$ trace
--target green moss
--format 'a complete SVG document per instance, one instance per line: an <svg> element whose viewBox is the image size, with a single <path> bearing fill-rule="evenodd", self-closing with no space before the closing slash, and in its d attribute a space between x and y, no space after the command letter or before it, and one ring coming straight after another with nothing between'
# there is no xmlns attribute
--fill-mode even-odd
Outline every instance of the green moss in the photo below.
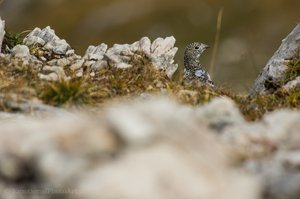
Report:
<svg viewBox="0 0 300 199"><path fill-rule="evenodd" d="M286 81L285 83L289 81L293 80L297 77L300 76L300 59L292 59L288 64L288 68L286 74Z"/></svg>
<svg viewBox="0 0 300 199"><path fill-rule="evenodd" d="M41 56L43 52L41 49L41 46L38 44L33 44L29 46L29 50L31 55L33 55L37 57L41 57Z"/></svg>
<svg viewBox="0 0 300 199"><path fill-rule="evenodd" d="M238 105L239 105L241 112L243 113L247 120L253 121L261 118L264 114L278 109L285 108L296 109L300 109L300 91L299 89L296 89L288 91L282 90L278 90L272 94L268 95L258 95L252 98L243 97L236 100Z"/></svg>
<svg viewBox="0 0 300 199"><path fill-rule="evenodd" d="M17 33L9 32L11 31L6 31L6 33L4 37L2 47L1 52L6 53L8 53L8 49L12 49L15 46L19 44L22 44L23 40L23 37L22 39L21 34Z"/></svg>

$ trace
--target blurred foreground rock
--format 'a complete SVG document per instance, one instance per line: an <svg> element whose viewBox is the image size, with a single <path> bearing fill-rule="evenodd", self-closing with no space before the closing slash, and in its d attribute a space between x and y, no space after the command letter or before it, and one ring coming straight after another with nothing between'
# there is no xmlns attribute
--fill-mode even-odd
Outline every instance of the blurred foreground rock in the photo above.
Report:
<svg viewBox="0 0 300 199"><path fill-rule="evenodd" d="M0 141L0 193L2 198L84 198L88 199L99 198L113 199L118 198L128 199L153 198L169 199L192 198L204 198L211 199L220 197L230 199L247 198L252 199L259 198L259 182L257 178L246 173L232 165L235 159L231 158L231 149L217 140L209 123L217 121L208 117L216 108L209 106L197 109L178 105L171 100L163 99L149 99L112 105L105 109L92 114L86 113L65 113L40 119L27 116L19 117L6 116L1 118L0 123L1 128ZM233 103L226 99L219 103ZM234 109L232 115L236 114Z"/></svg>
<svg viewBox="0 0 300 199"><path fill-rule="evenodd" d="M285 88L283 89L287 90L293 89L300 86L300 78L295 78L293 73L296 73L298 77L299 69L298 63L295 64L296 68L289 67L289 65L292 60L296 60L297 63L300 58L299 56L300 46L300 24L298 24L290 34L286 38L282 40L282 44L265 66L255 81L253 86L250 92L250 95L261 94L266 94L271 93L275 91L280 88Z"/></svg>
<svg viewBox="0 0 300 199"><path fill-rule="evenodd" d="M275 199L299 197L300 183L300 174L299 125L300 113L286 110L275 112L268 115L260 122L251 123L245 122L232 100L225 98L219 98L206 105L194 108L177 104L169 99L151 97L147 99L139 99L129 102L121 102L112 104L103 109L81 112L63 112L37 117L15 114L0 116L0 161L0 198L82 198L89 199L100 198L111 199L120 198L125 199L156 198L160 199L205 198L251 199L270 198Z"/></svg>

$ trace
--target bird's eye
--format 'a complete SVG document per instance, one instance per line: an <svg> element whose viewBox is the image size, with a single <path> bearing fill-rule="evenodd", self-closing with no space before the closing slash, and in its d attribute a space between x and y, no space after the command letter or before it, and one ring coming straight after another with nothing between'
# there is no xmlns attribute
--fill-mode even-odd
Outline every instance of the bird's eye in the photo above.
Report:
<svg viewBox="0 0 300 199"><path fill-rule="evenodd" d="M198 50L199 48L199 46L196 46L195 49Z"/></svg>

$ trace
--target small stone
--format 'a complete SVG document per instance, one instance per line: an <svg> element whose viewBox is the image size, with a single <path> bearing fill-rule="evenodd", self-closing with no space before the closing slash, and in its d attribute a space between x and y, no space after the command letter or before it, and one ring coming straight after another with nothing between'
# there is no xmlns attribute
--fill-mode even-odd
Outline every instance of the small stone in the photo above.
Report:
<svg viewBox="0 0 300 199"><path fill-rule="evenodd" d="M98 46L89 46L84 56L84 59L91 60L95 61L102 60L107 49L107 45L103 43Z"/></svg>
<svg viewBox="0 0 300 199"><path fill-rule="evenodd" d="M234 102L230 99L226 97L222 97L220 98L216 98L211 101L211 102L204 106L199 107L199 108L196 113L199 120L200 121L205 123L210 127L218 132L222 132L225 128L226 127L231 126L237 124L243 124L244 120L238 108Z"/></svg>
<svg viewBox="0 0 300 199"><path fill-rule="evenodd" d="M83 75L83 69L81 68L77 71L76 72L76 77L82 77Z"/></svg>
<svg viewBox="0 0 300 199"><path fill-rule="evenodd" d="M74 71L75 71L82 67L84 62L84 59L80 59L82 60L79 60L72 65L70 67L71 70Z"/></svg>
<svg viewBox="0 0 300 199"><path fill-rule="evenodd" d="M45 62L48 61L46 60L48 59L43 56L41 56L40 59Z"/></svg>
<svg viewBox="0 0 300 199"><path fill-rule="evenodd" d="M74 49L71 49L67 51L66 54L68 56L73 56L75 53Z"/></svg>
<svg viewBox="0 0 300 199"><path fill-rule="evenodd" d="M53 59L49 61L46 63L51 66L57 65L57 59Z"/></svg>
<svg viewBox="0 0 300 199"><path fill-rule="evenodd" d="M107 65L108 65L106 61L102 60L100 60L98 61L91 66L91 69L94 70L99 70L99 69L107 67Z"/></svg>
<svg viewBox="0 0 300 199"><path fill-rule="evenodd" d="M61 67L62 67L66 66L70 64L70 60L66 58L62 58L58 60L57 61L57 65Z"/></svg>
<svg viewBox="0 0 300 199"><path fill-rule="evenodd" d="M299 88L300 86L300 76L297 76L299 77L295 77L297 78L293 80L286 83L283 87L283 89L287 90L291 90L297 88Z"/></svg>
<svg viewBox="0 0 300 199"><path fill-rule="evenodd" d="M50 81L57 81L66 80L67 78L66 76L63 68L58 66L44 66L43 68L43 72L48 73L50 72L50 74L44 75L42 75L43 79L47 80L46 76L49 76ZM53 74L53 73L57 75L56 76L54 75Z"/></svg>
<svg viewBox="0 0 300 199"><path fill-rule="evenodd" d="M39 78L43 80L50 81L58 81L59 79L58 75L55 73L53 72L46 75L41 73L38 74L38 76Z"/></svg>
<svg viewBox="0 0 300 199"><path fill-rule="evenodd" d="M93 77L95 76L95 72L94 71L90 73L90 76Z"/></svg>
<svg viewBox="0 0 300 199"><path fill-rule="evenodd" d="M25 59L29 60L31 57L31 55L28 47L24 45L16 45L12 50L11 54L12 54L13 57L21 59Z"/></svg>
<svg viewBox="0 0 300 199"><path fill-rule="evenodd" d="M84 66L88 68L90 68L94 63L95 65L96 61L85 61L83 65Z"/></svg>

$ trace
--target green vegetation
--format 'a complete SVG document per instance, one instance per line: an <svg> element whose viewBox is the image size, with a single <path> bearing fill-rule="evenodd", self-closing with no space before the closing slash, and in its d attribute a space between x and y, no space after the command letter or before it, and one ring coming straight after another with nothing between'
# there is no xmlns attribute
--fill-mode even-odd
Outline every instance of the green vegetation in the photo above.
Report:
<svg viewBox="0 0 300 199"><path fill-rule="evenodd" d="M1 52L6 53L7 53L8 49L12 49L15 46L19 44L22 44L23 40L23 37L22 39L21 34L17 33L9 32L11 31L6 31L6 34L5 34L2 46Z"/></svg>
<svg viewBox="0 0 300 199"><path fill-rule="evenodd" d="M290 81L295 79L296 77L300 76L300 59L296 58L298 59L293 59L289 62L288 67L288 69L286 75L286 81Z"/></svg>
<svg viewBox="0 0 300 199"><path fill-rule="evenodd" d="M271 94L267 95L258 95L252 98L245 97L241 96L236 98L234 98L237 103L239 106L241 111L247 120L253 121L259 119L266 113L273 111L277 109L283 108L300 109L300 92L299 88L294 90L288 91L282 90L278 90Z"/></svg>
<svg viewBox="0 0 300 199"><path fill-rule="evenodd" d="M91 104L95 103L92 97L89 89L90 89L91 85L82 78L77 78L79 79L73 79L73 80L57 82L49 83L45 83L41 87L37 88L39 89L39 93L38 97L44 101L45 103L56 106L69 106L74 105Z"/></svg>

